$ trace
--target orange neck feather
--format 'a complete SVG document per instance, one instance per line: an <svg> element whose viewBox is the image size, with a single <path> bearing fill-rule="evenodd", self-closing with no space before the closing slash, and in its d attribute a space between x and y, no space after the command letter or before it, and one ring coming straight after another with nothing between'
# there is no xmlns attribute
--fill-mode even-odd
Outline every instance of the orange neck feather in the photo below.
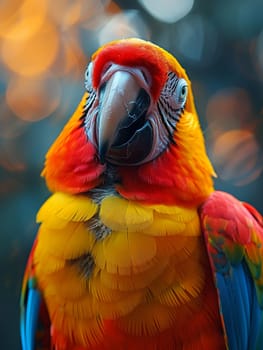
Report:
<svg viewBox="0 0 263 350"><path fill-rule="evenodd" d="M82 120L83 110L87 97L85 93L77 109L59 136L49 150L46 157L45 167L41 175L46 179L47 185L52 192L59 191L69 193L81 193L85 192L99 184L101 180L100 177L104 170L104 166L100 164L96 156L96 149L92 143L87 138L83 124L83 118Z"/></svg>

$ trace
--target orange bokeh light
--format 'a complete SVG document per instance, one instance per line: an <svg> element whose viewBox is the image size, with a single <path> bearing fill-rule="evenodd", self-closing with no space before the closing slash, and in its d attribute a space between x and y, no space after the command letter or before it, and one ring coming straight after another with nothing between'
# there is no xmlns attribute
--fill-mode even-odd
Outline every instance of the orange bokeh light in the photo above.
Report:
<svg viewBox="0 0 263 350"><path fill-rule="evenodd" d="M0 7L0 34L3 38L10 39L19 40L28 38L36 32L43 24L45 20L47 12L47 4L46 0L37 0L39 1L31 0L14 0L10 1L5 1L3 6Z"/></svg>
<svg viewBox="0 0 263 350"><path fill-rule="evenodd" d="M31 76L39 74L46 70L51 66L55 59L58 51L59 42L59 38L57 30L54 24L51 22L46 22L36 31L29 37L15 38L11 40L9 39L4 39L2 47L2 56L4 63L14 72L26 76Z"/></svg>
<svg viewBox="0 0 263 350"><path fill-rule="evenodd" d="M22 77L17 76L9 82L6 94L6 100L9 107L20 119L27 121L36 121L46 117L56 110L60 102L60 85L55 77L32 78L25 79Z"/></svg>
<svg viewBox="0 0 263 350"><path fill-rule="evenodd" d="M69 0L62 0L57 2L52 0L9 0L0 3L0 64L3 69L5 88L4 102L8 110L8 119L15 115L19 121L35 121L47 117L56 110L60 103L60 96L63 78L67 77L76 82L83 78L84 71L88 60L86 49L86 43L83 43L81 33L89 28L93 31L96 25L100 26L107 21L108 16L121 9L111 0L77 0L73 2Z"/></svg>
<svg viewBox="0 0 263 350"><path fill-rule="evenodd" d="M234 130L230 130L221 134L216 138L212 147L212 157L218 174L222 179L233 182L237 185L244 185L256 179L260 175L262 168L259 161L260 147L258 144L252 131L245 129L236 129Z"/></svg>
<svg viewBox="0 0 263 350"><path fill-rule="evenodd" d="M221 90L211 97L208 103L207 108L206 114L208 122L213 128L213 132L220 132L232 128L232 129L239 128L244 126L253 119L253 115L251 101L249 96L246 90L239 88L233 88L231 89L223 89Z"/></svg>

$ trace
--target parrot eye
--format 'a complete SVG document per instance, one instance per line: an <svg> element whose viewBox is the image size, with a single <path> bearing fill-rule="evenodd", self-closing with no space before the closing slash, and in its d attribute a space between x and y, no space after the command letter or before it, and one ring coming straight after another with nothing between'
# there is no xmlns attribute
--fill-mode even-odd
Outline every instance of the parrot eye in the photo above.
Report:
<svg viewBox="0 0 263 350"><path fill-rule="evenodd" d="M187 96L188 89L187 84L187 82L183 79L179 79L175 91L175 98L178 105L182 105L180 106L183 107L185 103Z"/></svg>
<svg viewBox="0 0 263 350"><path fill-rule="evenodd" d="M188 90L188 86L186 80L182 78L178 78L176 74L173 72L169 72L168 74L168 78L165 86L162 92L162 99L164 99L172 109L180 111L184 107L187 97Z"/></svg>
<svg viewBox="0 0 263 350"><path fill-rule="evenodd" d="M86 90L90 93L93 89L92 82L92 70L93 66L92 62L90 62L85 72L85 86Z"/></svg>

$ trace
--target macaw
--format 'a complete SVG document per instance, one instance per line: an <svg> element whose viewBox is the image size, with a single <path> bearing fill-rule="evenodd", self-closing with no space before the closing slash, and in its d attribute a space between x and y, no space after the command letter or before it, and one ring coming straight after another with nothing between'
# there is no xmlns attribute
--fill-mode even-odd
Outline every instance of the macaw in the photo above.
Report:
<svg viewBox="0 0 263 350"><path fill-rule="evenodd" d="M27 264L22 288L21 305L21 338L23 350L43 349L66 350L156 350L199 349L263 350L263 217L251 206L238 200L231 195L214 189L213 179L216 175L206 153L204 140L194 103L190 80L182 67L172 55L151 42L132 38L112 42L105 45L93 55L85 74L85 93L74 114L48 152L42 174L52 194L39 210L37 217L40 227Z"/></svg>

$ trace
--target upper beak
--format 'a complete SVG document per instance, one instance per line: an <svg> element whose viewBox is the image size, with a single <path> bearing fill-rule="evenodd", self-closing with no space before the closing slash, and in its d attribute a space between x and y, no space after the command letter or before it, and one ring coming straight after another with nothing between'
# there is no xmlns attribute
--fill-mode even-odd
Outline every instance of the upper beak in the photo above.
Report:
<svg viewBox="0 0 263 350"><path fill-rule="evenodd" d="M150 103L150 98L140 81L140 70L136 75L136 68L131 72L126 68L115 70L106 81L99 89L99 109L97 127L97 141L100 160L103 164L106 158L118 162L130 162L134 163L133 155L136 147L138 154L138 149L141 138L141 132L149 129L149 125L146 121L146 116Z"/></svg>

